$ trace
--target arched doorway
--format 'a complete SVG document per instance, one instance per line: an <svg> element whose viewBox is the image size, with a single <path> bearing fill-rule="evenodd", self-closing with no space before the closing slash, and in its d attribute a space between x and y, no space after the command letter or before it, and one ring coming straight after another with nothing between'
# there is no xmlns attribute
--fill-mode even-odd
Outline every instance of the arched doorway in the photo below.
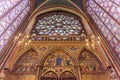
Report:
<svg viewBox="0 0 120 80"><path fill-rule="evenodd" d="M60 76L59 80L76 80L76 79L75 75L71 72L70 71L66 71L64 72L60 75Z"/></svg>
<svg viewBox="0 0 120 80"><path fill-rule="evenodd" d="M41 80L58 80L58 77L56 73L52 71L50 71L46 73L41 77Z"/></svg>

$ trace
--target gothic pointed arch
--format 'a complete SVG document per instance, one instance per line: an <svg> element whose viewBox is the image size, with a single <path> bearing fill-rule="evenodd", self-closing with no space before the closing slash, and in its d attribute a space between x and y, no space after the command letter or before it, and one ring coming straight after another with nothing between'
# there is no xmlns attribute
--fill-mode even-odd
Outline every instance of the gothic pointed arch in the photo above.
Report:
<svg viewBox="0 0 120 80"><path fill-rule="evenodd" d="M70 71L65 71L61 73L60 78L62 80L77 80L75 75L73 75L75 74Z"/></svg>
<svg viewBox="0 0 120 80"><path fill-rule="evenodd" d="M36 21L32 30L31 33L32 36L38 35L43 36L41 35L47 36L45 35L52 36L64 36L77 35L81 36L83 35L87 35L83 25L80 18L77 16L73 14L63 11L56 10L56 11L49 12L44 14L42 14L38 16L37 15Z"/></svg>
<svg viewBox="0 0 120 80"><path fill-rule="evenodd" d="M104 72L104 70L103 72L104 68L102 63L99 59L94 53L89 50L85 48L85 49L82 50L79 56L79 60L80 68L81 73L89 73L87 74L92 73L100 73Z"/></svg>
<svg viewBox="0 0 120 80"><path fill-rule="evenodd" d="M47 79L52 80L58 80L58 75L53 71L49 71L45 73L44 73L41 78L41 80L49 80Z"/></svg>
<svg viewBox="0 0 120 80"><path fill-rule="evenodd" d="M55 7L43 8L45 9L40 8L35 10L33 13L32 15L31 13L30 19L30 23L27 25L30 26L26 28L27 35L28 33L30 35L35 23L36 23L36 20L39 15L41 15L51 12L56 11L60 11L73 14L79 17L80 19L81 17L81 21L87 33L88 34L92 34L92 32L91 28L90 28L88 23L87 20L88 20L86 16L86 15L83 14L83 12L72 9L66 6L67 7L59 6L53 6Z"/></svg>
<svg viewBox="0 0 120 80"><path fill-rule="evenodd" d="M74 57L69 54L71 53L69 53L65 50L64 49L59 47L60 48L56 47L58 48L54 48L53 50L49 51L50 52L46 55L42 57L44 57L43 60L40 61L44 63L39 64L43 67L42 72L43 73L44 73L50 70L55 71L59 76L61 73L62 72L65 70L69 70L72 71L70 70L74 71L72 72L76 74L76 70L77 71L75 67L75 66L77 63L76 64L77 61Z"/></svg>
<svg viewBox="0 0 120 80"><path fill-rule="evenodd" d="M39 50L33 46L28 46L30 47L24 48L22 51L21 49L14 54L18 54L17 55L13 57L16 59L11 59L12 63L9 64L12 64L10 68L11 70L17 62L19 58L27 52L27 51L32 50L36 53L37 56L39 56ZM12 67L12 65L13 65L13 66Z"/></svg>
<svg viewBox="0 0 120 80"><path fill-rule="evenodd" d="M28 50L21 55L17 60L14 66L13 71L19 73L35 73L37 69L38 61L38 55L34 49L30 49Z"/></svg>
<svg viewBox="0 0 120 80"><path fill-rule="evenodd" d="M48 52L45 53L41 59L41 61L39 62L40 65L44 65L44 64L46 60L50 55L57 53L57 52L62 52L62 54L64 54L67 55L72 61L76 65L78 64L76 57L68 50L62 47L55 47L49 50ZM59 53L58 54L59 54Z"/></svg>

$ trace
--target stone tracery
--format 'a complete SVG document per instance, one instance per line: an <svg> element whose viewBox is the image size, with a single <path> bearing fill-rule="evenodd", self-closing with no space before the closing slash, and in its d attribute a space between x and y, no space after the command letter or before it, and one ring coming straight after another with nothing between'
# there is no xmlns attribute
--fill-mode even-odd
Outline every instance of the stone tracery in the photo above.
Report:
<svg viewBox="0 0 120 80"><path fill-rule="evenodd" d="M37 16L39 17L36 24L35 25L35 26L32 31L32 35L43 35L56 36L60 35L61 36L76 35L80 35L83 34L85 35L86 33L81 22L79 18L75 18L78 16L75 16L72 14L64 12L59 12L59 11L57 12L52 12L42 16Z"/></svg>

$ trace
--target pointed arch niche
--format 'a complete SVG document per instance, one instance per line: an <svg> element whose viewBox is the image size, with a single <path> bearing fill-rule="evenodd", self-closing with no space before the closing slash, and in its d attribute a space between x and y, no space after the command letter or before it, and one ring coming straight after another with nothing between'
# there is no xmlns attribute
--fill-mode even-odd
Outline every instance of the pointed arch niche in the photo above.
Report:
<svg viewBox="0 0 120 80"><path fill-rule="evenodd" d="M70 71L67 71L63 72L60 76L60 80L76 80L76 76L71 72Z"/></svg>
<svg viewBox="0 0 120 80"><path fill-rule="evenodd" d="M33 49L31 49L33 48L29 49L26 51L22 53L21 54L17 59L15 63L14 62L14 66L13 69L9 71L6 75L5 80L30 80L28 79L33 80L34 80L36 75L37 70L37 66L39 59L38 61L38 56L37 52Z"/></svg>
<svg viewBox="0 0 120 80"><path fill-rule="evenodd" d="M82 76L82 78L81 76L82 80L88 80L89 77L89 80L94 80L95 79L102 80L107 79L105 80L110 80L110 76L106 70L105 70L101 61L100 60L94 53L87 49L83 49L80 54L79 57L78 61L79 60L80 69L79 67L80 71L80 72Z"/></svg>
<svg viewBox="0 0 120 80"><path fill-rule="evenodd" d="M41 79L43 76L44 78L44 74L50 71L52 71L56 73L58 77L57 79L55 77L55 80L62 80L59 78L61 78L60 76L63 72L67 71L71 71L75 74L76 74L77 77L75 65L75 61L72 59L74 59L68 52L63 50L64 49L57 49L52 51L45 57L44 56L45 59L43 67L41 74L42 73ZM45 78L42 80L47 80ZM63 74L62 77L64 77Z"/></svg>
<svg viewBox="0 0 120 80"><path fill-rule="evenodd" d="M58 80L58 76L55 72L51 71L47 72L41 77L41 80Z"/></svg>
<svg viewBox="0 0 120 80"><path fill-rule="evenodd" d="M21 55L16 62L14 66L13 71L17 73L24 73L22 74L27 73L31 73L29 74L34 73L37 71L38 58L38 54L34 51L36 50L30 49L28 50Z"/></svg>

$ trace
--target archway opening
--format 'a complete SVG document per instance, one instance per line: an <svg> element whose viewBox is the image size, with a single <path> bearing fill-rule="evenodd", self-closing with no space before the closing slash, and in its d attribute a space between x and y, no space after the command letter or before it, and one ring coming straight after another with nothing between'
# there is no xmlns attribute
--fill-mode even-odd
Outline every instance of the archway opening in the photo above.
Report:
<svg viewBox="0 0 120 80"><path fill-rule="evenodd" d="M76 80L76 78L73 73L69 71L66 71L62 73L60 77L60 80Z"/></svg>
<svg viewBox="0 0 120 80"><path fill-rule="evenodd" d="M58 77L56 73L52 71L48 71L50 72L46 72L41 78L41 80L58 80Z"/></svg>
<svg viewBox="0 0 120 80"><path fill-rule="evenodd" d="M42 75L46 74L47 76L46 72L53 71L58 75L58 78L57 79L60 80L63 78L63 79L68 79L75 80L76 79L73 75L72 73L68 72L67 73L64 71L69 71L67 70L72 71L73 71L74 75L76 72L75 63L72 57L73 56L69 56L71 55L67 52L61 49L57 49L56 51L56 49L52 51L49 53L50 54L46 56L45 59L42 71ZM46 80L46 76L44 79L43 77L45 76L42 76L43 79L41 80ZM68 76L70 77L67 78L67 74L70 74ZM65 73L66 77L66 78L63 76ZM56 78L54 78L55 80L56 80ZM60 76L61 74L61 78ZM49 79L51 80L51 78ZM49 74L48 75L49 77Z"/></svg>

